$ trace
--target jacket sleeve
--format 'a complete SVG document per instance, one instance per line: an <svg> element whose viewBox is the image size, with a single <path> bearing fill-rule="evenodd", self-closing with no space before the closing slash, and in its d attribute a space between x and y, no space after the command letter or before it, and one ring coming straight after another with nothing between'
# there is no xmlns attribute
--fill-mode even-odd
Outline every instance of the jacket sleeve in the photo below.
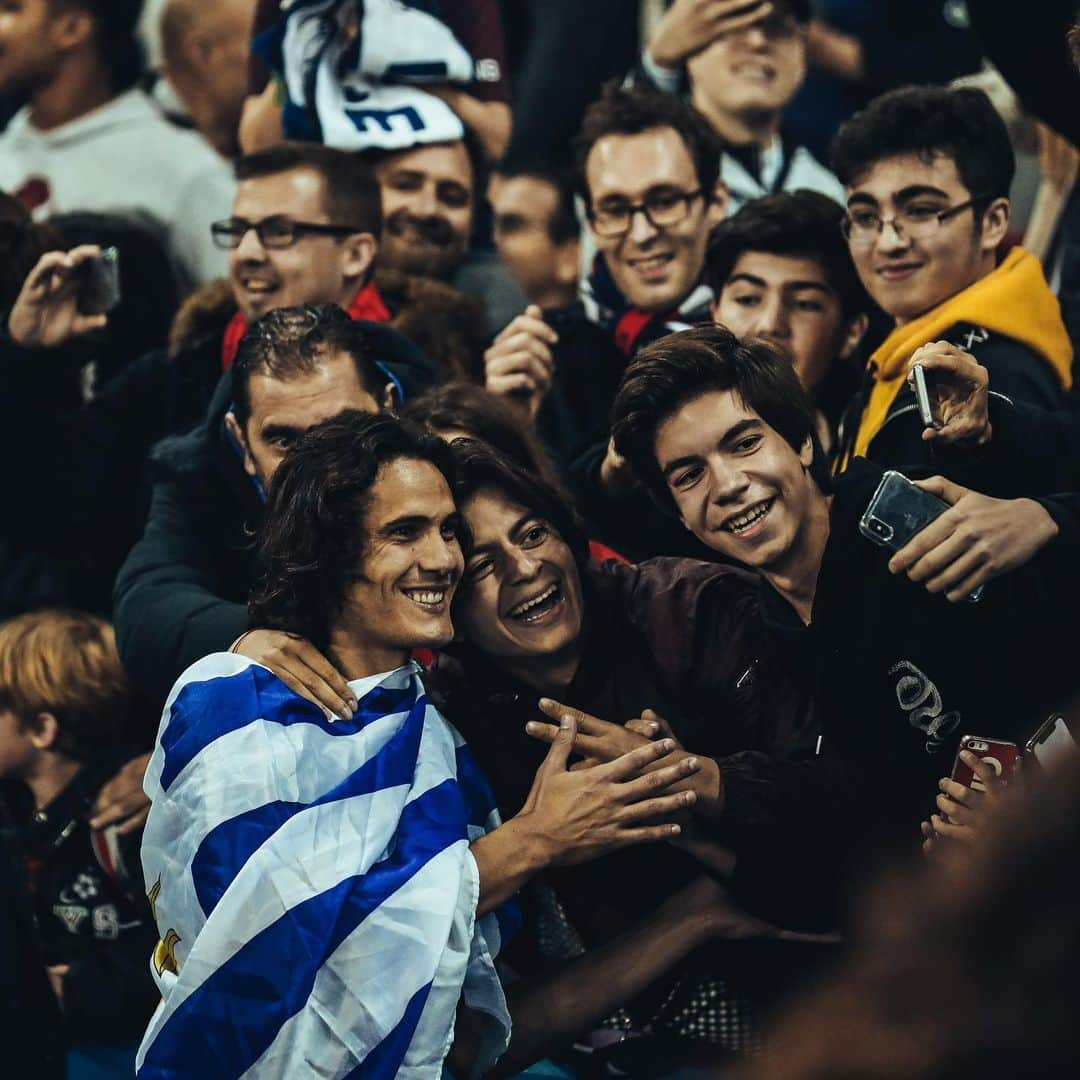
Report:
<svg viewBox="0 0 1080 1080"><path fill-rule="evenodd" d="M1017 491L1038 494L1057 491L1080 490L1080 413L1067 410L1049 410L1021 402L1011 404L992 397L990 405L992 436L986 448L987 474L1009 479L1009 487Z"/></svg>
<svg viewBox="0 0 1080 1080"><path fill-rule="evenodd" d="M222 598L226 589L214 567L204 536L210 535L211 523L200 529L201 519L177 483L161 479L154 487L146 530L119 572L114 593L114 619L120 656L134 685L156 703L162 705L178 675L194 661L210 653L225 650L248 626L246 606Z"/></svg>

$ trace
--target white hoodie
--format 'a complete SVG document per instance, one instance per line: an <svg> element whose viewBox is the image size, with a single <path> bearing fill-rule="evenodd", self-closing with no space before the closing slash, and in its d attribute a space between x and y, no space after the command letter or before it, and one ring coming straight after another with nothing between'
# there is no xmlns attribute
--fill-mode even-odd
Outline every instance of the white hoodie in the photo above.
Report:
<svg viewBox="0 0 1080 1080"><path fill-rule="evenodd" d="M187 286L199 285L225 274L226 255L212 244L209 223L230 216L235 186L230 165L197 133L171 125L142 91L133 88L74 121L44 132L31 125L28 106L20 110L0 137L0 189L23 198L39 219L58 213L86 211L122 214L142 220L158 230Z"/></svg>

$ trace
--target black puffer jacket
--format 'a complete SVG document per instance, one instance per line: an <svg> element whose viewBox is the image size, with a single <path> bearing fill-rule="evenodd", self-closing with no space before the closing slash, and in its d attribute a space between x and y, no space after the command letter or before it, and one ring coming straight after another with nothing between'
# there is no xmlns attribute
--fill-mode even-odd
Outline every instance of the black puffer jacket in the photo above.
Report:
<svg viewBox="0 0 1080 1080"><path fill-rule="evenodd" d="M222 375L202 424L187 434L166 439L154 448L149 463L152 485L151 504L145 530L119 571L114 592L114 619L121 658L132 684L156 706L162 706L174 681L186 667L206 654L225 650L247 627L246 600L253 569L252 538L262 510L261 495L242 467L242 453L226 430L224 418L232 403L232 371ZM418 393L433 381L434 373L424 354L403 336L385 325L367 322L378 359L407 396Z"/></svg>

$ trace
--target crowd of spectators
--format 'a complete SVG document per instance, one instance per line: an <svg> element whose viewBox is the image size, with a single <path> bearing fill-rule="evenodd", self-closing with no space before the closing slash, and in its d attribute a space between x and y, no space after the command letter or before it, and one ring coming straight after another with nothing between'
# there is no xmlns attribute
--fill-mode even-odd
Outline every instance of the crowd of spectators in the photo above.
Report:
<svg viewBox="0 0 1080 1080"><path fill-rule="evenodd" d="M610 1076L1070 1076L1080 1065L1073 1029L1079 702L1073 623L1080 606L1080 416L1077 411L1080 22L1074 2L1033 0L1022 23L996 3L805 0L217 0L0 0L0 1063L11 1077ZM1021 116L967 79L1011 89ZM1021 184L1040 187L1030 216L1016 213ZM1026 127L1040 156L1017 152Z"/></svg>

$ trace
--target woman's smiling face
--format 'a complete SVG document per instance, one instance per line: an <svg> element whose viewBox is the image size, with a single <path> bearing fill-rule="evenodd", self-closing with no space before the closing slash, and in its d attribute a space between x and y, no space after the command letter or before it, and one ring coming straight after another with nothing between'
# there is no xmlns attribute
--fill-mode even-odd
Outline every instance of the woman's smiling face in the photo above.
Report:
<svg viewBox="0 0 1080 1080"><path fill-rule="evenodd" d="M556 664L578 647L583 625L583 603L580 573L570 548L551 524L528 508L515 503L495 488L481 488L462 505L462 513L475 540L454 605L455 624L468 642L507 668L522 662L533 667L536 661L550 658Z"/></svg>

